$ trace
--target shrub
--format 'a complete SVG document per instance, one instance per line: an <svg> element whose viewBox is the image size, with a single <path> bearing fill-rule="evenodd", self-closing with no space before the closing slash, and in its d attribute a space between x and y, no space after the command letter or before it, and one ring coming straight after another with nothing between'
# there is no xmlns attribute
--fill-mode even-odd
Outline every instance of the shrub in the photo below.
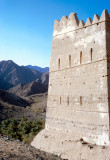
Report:
<svg viewBox="0 0 110 160"><path fill-rule="evenodd" d="M27 143L30 143L35 135L39 133L44 127L45 123L44 121L40 119L35 121L31 120L27 120L27 118L23 118L25 117L22 118L18 120L13 119L9 119L5 120L0 123L0 133L8 136L11 138L16 139L20 139L18 140L23 141Z"/></svg>

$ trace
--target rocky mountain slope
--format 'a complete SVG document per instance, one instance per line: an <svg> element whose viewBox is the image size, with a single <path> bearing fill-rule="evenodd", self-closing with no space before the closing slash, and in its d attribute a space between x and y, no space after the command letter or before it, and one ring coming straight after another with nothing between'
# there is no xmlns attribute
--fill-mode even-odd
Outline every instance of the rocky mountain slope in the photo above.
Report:
<svg viewBox="0 0 110 160"><path fill-rule="evenodd" d="M1 102L0 100L0 122L7 119L11 118L18 119L22 117L26 117L28 120L36 120L37 119L36 112L32 110L29 108L27 110L27 106L26 108L21 106L12 105L2 102L4 101Z"/></svg>
<svg viewBox="0 0 110 160"><path fill-rule="evenodd" d="M19 96L24 96L24 97L36 94L42 93L46 93L48 90L49 73L48 72L44 72L46 73L43 73L40 79L24 85L25 84L20 83L14 87L13 86L10 90L9 88L9 92L13 93Z"/></svg>
<svg viewBox="0 0 110 160"><path fill-rule="evenodd" d="M0 78L0 89L8 90L9 88L13 87L13 85L7 82L1 77Z"/></svg>
<svg viewBox="0 0 110 160"><path fill-rule="evenodd" d="M47 102L47 93L31 95L32 96L24 97L22 98L6 91L4 91L0 89L0 121L5 120L9 118L13 118L18 119L22 117L26 117L26 118L31 120L35 120L40 118L45 119L46 110Z"/></svg>
<svg viewBox="0 0 110 160"><path fill-rule="evenodd" d="M29 68L24 66L20 66L14 63L13 61L9 60L7 61L1 61L0 64L0 77L6 81L6 82L11 84L15 86L16 85L20 83L29 83L36 80L36 79L40 79L42 74L41 72L34 70L33 70Z"/></svg>
<svg viewBox="0 0 110 160"><path fill-rule="evenodd" d="M49 72L49 67L42 68L37 66L28 65L25 67L29 67L28 68L36 70L42 73L47 72Z"/></svg>
<svg viewBox="0 0 110 160"><path fill-rule="evenodd" d="M32 102L30 102L30 101L19 97L14 94L8 92L0 89L0 121L10 118L15 118L17 119L23 116L27 118L37 119L36 118L36 113L30 109L27 110L27 106L30 106Z"/></svg>
<svg viewBox="0 0 110 160"><path fill-rule="evenodd" d="M8 92L0 89L0 101L13 105L19 106L23 106L24 107L29 105L28 101L25 100L19 97L14 94Z"/></svg>
<svg viewBox="0 0 110 160"><path fill-rule="evenodd" d="M42 74L41 79L41 83L44 84L48 84L49 82L49 72L46 72Z"/></svg>
<svg viewBox="0 0 110 160"><path fill-rule="evenodd" d="M19 84L16 86L10 89L9 92L14 93L17 95L24 97L36 94L43 93L47 92L48 88L48 85L40 83L33 81L35 82L32 82L23 86L20 84Z"/></svg>

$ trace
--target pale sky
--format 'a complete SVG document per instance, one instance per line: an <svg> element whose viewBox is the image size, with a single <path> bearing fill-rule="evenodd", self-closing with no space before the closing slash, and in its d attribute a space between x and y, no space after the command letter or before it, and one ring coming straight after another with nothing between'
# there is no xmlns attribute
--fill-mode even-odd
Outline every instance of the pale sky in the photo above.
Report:
<svg viewBox="0 0 110 160"><path fill-rule="evenodd" d="M99 14L100 17L104 9L108 9L109 15L110 13L110 0L87 0L51 0L0 0L0 61L5 60L12 60L16 63L20 65L29 65L29 64L38 66L43 67L49 66L52 42L52 36L53 32L54 20L56 19L60 20L64 15L69 16L70 13L73 12L77 13L79 20L83 20L86 21L88 17L92 18L93 19L94 14Z"/></svg>

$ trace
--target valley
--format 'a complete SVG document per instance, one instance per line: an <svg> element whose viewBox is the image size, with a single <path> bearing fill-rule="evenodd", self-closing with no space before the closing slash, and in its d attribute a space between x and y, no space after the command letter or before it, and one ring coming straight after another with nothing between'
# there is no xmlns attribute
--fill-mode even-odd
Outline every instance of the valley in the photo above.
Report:
<svg viewBox="0 0 110 160"><path fill-rule="evenodd" d="M24 159L36 159L36 157L46 159L48 156L48 159L58 159L60 158L35 149L29 145L37 133L44 128L47 104L48 87L49 77L48 67L45 68L37 67L39 71L38 71L31 66L31 68L30 68L26 66L19 66L12 61L11 60L7 61L1 61L0 64L0 142L1 146L0 153L0 158L5 158L17 160L20 156ZM26 157L19 148L18 150L15 146L17 145L25 152L29 151L29 153ZM14 155L11 151L13 147L14 152ZM6 147L4 147L4 143ZM17 156L19 153L19 157Z"/></svg>
<svg viewBox="0 0 110 160"><path fill-rule="evenodd" d="M0 91L1 95L2 93L2 96L0 96L0 121L5 120L11 118L18 119L22 117L24 117L30 120L31 118L31 120L35 120L40 118L45 119L46 110L47 100L47 93L33 95L26 97L24 97L24 99L17 96L8 92L1 90ZM4 93L5 95L3 98Z"/></svg>
<svg viewBox="0 0 110 160"><path fill-rule="evenodd" d="M21 117L25 117L28 119L37 120L35 119L41 118L45 119L45 117L47 101L48 83L49 79L49 73L47 72L48 68L49 67L44 68L44 69L40 67L37 67L39 69L40 68L40 71L42 70L42 72L41 72L38 71L33 69L33 67L29 68L25 66L20 66L14 63L13 61L9 60L7 61L1 61L0 64L0 121L4 120L8 118L13 118L17 119Z"/></svg>

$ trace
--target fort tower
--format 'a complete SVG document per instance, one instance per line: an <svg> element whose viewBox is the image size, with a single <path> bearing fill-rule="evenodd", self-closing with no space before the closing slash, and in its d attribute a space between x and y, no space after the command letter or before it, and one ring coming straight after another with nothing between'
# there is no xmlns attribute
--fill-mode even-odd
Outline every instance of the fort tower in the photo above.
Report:
<svg viewBox="0 0 110 160"><path fill-rule="evenodd" d="M108 10L104 10L100 18L96 13L92 21L89 17L85 23L78 20L77 15L78 14L72 13L68 16L70 17L63 16L61 21L55 20L54 27L52 48L50 65L49 80L48 102L47 107L46 120L45 129L38 134L33 141L32 144L35 147L45 151L58 154L64 151L68 150L72 150L72 142L77 141L81 139L89 143L101 145L109 145L110 127L109 129L110 123L109 111L110 105L110 64L110 17L107 11Z"/></svg>

